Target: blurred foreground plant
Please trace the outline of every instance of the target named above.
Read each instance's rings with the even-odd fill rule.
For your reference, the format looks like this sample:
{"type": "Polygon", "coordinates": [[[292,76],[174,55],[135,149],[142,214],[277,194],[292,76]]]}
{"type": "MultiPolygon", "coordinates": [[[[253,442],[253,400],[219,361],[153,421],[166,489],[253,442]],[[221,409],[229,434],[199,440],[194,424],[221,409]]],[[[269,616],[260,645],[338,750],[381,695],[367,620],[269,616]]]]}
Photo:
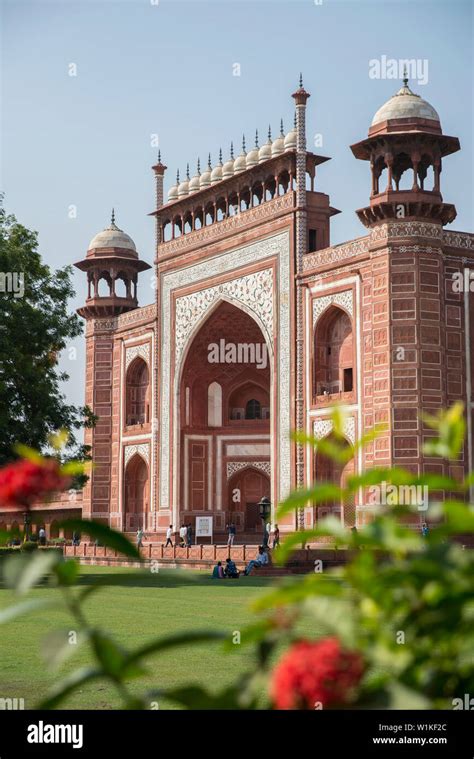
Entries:
{"type": "MultiPolygon", "coordinates": [[[[452,539],[461,534],[474,533],[474,514],[466,503],[472,475],[460,481],[434,474],[418,476],[399,468],[373,469],[349,477],[345,486],[316,482],[312,488],[292,493],[277,511],[279,519],[290,511],[334,499],[349,499],[362,489],[386,482],[402,487],[421,486],[450,495],[444,502],[429,504],[431,529],[425,537],[400,521],[414,515],[411,506],[380,508],[370,523],[356,531],[347,529],[336,518],[328,518],[312,529],[289,536],[274,557],[283,565],[294,549],[303,543],[329,536],[337,547],[347,549],[348,561],[343,567],[286,579],[255,602],[256,623],[242,632],[242,642],[254,655],[255,666],[225,690],[215,694],[195,685],[169,689],[156,689],[137,697],[128,690],[129,679],[145,675],[147,657],[171,647],[196,642],[223,642],[228,656],[236,649],[229,634],[203,630],[157,639],[133,651],[126,650],[88,621],[84,606],[87,597],[102,586],[98,584],[82,589],[76,586],[79,568],[77,562],[39,551],[35,555],[4,558],[4,581],[22,595],[47,576],[61,591],[56,601],[30,599],[0,612],[0,623],[61,603],[68,609],[80,631],[82,642],[89,644],[94,664],[65,677],[39,706],[53,709],[84,682],[105,677],[114,684],[126,708],[148,708],[151,698],[166,697],[188,708],[222,709],[255,708],[390,708],[395,709],[452,708],[454,699],[474,692],[474,559],[472,550],[465,550],[452,539]],[[318,640],[302,640],[298,631],[301,622],[314,621],[327,633],[318,640]]],[[[448,411],[426,421],[438,435],[430,440],[428,455],[457,460],[464,438],[463,407],[458,403],[448,411]]],[[[66,524],[137,561],[138,552],[123,535],[97,523],[79,520],[66,524]]],[[[320,441],[298,435],[299,439],[341,464],[354,454],[343,441],[343,413],[334,409],[332,439],[320,441]]],[[[52,664],[63,661],[72,648],[62,632],[51,634],[49,647],[52,664]]],[[[357,449],[376,437],[376,429],[356,444],[357,449]]]]}

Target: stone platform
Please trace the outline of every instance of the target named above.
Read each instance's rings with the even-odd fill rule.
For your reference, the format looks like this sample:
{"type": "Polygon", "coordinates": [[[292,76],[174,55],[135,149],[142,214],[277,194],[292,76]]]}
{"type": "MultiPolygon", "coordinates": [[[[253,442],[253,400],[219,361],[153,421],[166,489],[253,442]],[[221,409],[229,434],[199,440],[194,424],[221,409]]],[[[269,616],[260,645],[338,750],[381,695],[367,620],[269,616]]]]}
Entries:
{"type": "MultiPolygon", "coordinates": [[[[133,566],[154,565],[160,568],[178,568],[210,571],[217,561],[224,561],[230,556],[240,570],[243,570],[249,561],[256,558],[258,551],[258,544],[235,545],[231,548],[220,545],[197,545],[185,548],[175,546],[166,548],[162,545],[150,543],[144,545],[141,551],[142,563],[128,560],[116,551],[105,547],[84,542],[77,546],[68,545],[64,547],[64,557],[76,557],[81,564],[108,566],[133,566]]],[[[293,574],[309,573],[315,570],[316,562],[322,561],[322,569],[343,564],[349,559],[349,551],[325,548],[306,548],[295,551],[285,567],[267,566],[254,571],[262,576],[275,576],[293,574]]]]}

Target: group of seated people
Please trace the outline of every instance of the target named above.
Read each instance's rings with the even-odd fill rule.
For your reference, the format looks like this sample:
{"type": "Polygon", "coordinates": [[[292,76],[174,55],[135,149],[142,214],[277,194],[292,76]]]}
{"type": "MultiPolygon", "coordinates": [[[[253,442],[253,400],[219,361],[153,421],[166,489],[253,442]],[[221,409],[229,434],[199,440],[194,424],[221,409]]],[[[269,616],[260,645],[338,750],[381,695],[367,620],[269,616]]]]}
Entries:
{"type": "MultiPolygon", "coordinates": [[[[222,562],[219,560],[213,570],[212,577],[214,579],[223,579],[225,578],[238,579],[240,575],[235,563],[229,556],[225,561],[225,566],[222,566],[222,562]]],[[[256,559],[250,560],[244,571],[244,575],[249,575],[255,567],[259,567],[267,565],[270,561],[267,547],[260,545],[256,559]]]]}

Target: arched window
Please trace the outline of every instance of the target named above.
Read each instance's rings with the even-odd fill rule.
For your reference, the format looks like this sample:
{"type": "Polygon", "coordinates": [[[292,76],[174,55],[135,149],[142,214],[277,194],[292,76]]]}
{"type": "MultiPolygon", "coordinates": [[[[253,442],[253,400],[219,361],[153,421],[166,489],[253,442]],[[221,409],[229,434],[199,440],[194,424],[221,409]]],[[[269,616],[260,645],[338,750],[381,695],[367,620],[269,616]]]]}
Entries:
{"type": "Polygon", "coordinates": [[[338,307],[332,306],[320,319],[316,327],[314,349],[314,371],[315,393],[318,397],[352,392],[354,384],[354,355],[352,325],[351,320],[347,313],[338,307]]]}
{"type": "Polygon", "coordinates": [[[215,381],[208,386],[208,426],[213,427],[222,427],[222,388],[220,384],[215,381]]]}
{"type": "Polygon", "coordinates": [[[261,405],[259,401],[255,399],[251,399],[246,403],[245,419],[261,419],[261,405]]]}
{"type": "Polygon", "coordinates": [[[126,412],[126,422],[127,426],[148,423],[150,414],[149,409],[149,371],[146,362],[140,358],[136,358],[130,366],[127,373],[126,394],[127,405],[126,412]]]}

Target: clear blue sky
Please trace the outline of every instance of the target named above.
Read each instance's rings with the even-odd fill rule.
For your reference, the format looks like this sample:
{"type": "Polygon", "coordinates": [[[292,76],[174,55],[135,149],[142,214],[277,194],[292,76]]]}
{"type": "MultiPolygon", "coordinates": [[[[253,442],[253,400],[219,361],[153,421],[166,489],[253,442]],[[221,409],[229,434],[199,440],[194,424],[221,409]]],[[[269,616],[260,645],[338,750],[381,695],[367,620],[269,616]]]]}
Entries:
{"type": "MultiPolygon", "coordinates": [[[[423,86],[411,81],[412,89],[431,102],[440,114],[444,133],[460,137],[462,151],[443,162],[442,189],[445,200],[456,204],[459,216],[451,227],[472,232],[473,190],[473,7],[469,0],[372,0],[364,1],[312,0],[226,0],[181,2],[172,0],[62,0],[44,1],[2,0],[2,188],[6,194],[6,206],[24,225],[39,232],[40,249],[45,261],[55,268],[82,259],[92,236],[107,224],[114,204],[118,225],[132,236],[143,259],[153,262],[154,227],[147,213],[153,210],[154,190],[151,166],[158,152],[150,145],[151,135],[158,133],[163,160],[168,166],[166,189],[171,185],[178,167],[183,174],[188,160],[193,173],[198,154],[204,163],[210,151],[215,162],[220,145],[227,157],[231,139],[239,147],[243,131],[251,145],[257,126],[263,139],[270,121],[275,136],[281,116],[287,130],[293,121],[293,92],[301,69],[305,86],[312,96],[308,104],[308,139],[311,148],[313,134],[320,133],[324,142],[319,152],[333,159],[319,169],[317,189],[330,195],[332,204],[343,211],[332,222],[333,244],[365,233],[353,211],[367,203],[371,185],[367,163],[356,161],[347,146],[365,137],[374,111],[400,87],[398,80],[369,78],[369,60],[377,57],[427,59],[429,79],[423,86]],[[77,219],[68,218],[69,206],[77,206],[77,219]],[[77,65],[77,77],[67,75],[70,63],[77,65]],[[234,63],[240,63],[241,76],[233,76],[234,63]]],[[[63,357],[63,367],[72,375],[65,392],[73,403],[84,402],[84,341],[76,340],[77,360],[63,357]]],[[[140,305],[150,303],[153,296],[147,273],[141,276],[140,305]]],[[[76,299],[71,308],[83,303],[85,296],[84,274],[75,272],[76,299]]]]}

